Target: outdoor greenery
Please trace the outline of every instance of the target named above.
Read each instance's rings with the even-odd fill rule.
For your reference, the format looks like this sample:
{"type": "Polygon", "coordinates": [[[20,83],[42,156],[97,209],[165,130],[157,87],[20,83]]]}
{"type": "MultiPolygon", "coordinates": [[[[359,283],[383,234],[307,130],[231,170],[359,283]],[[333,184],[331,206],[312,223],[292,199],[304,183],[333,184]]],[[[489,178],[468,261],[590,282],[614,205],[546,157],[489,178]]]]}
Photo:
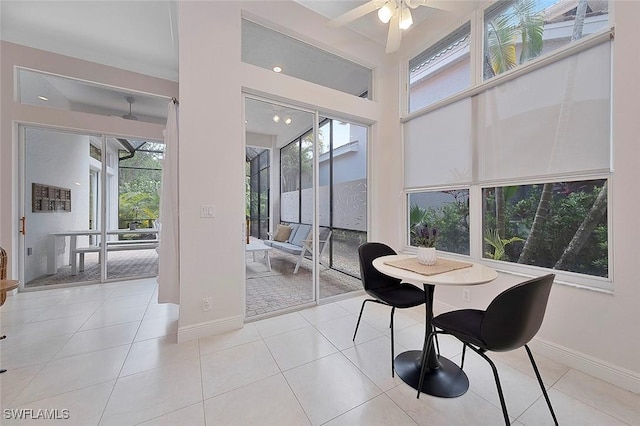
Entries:
{"type": "MultiPolygon", "coordinates": [[[[410,194],[409,198],[410,208],[410,229],[414,230],[415,224],[424,223],[429,224],[431,228],[437,229],[437,242],[434,246],[439,250],[461,254],[469,254],[469,190],[453,190],[421,194],[410,194]],[[418,195],[427,196],[432,195],[448,200],[443,202],[427,203],[415,201],[418,195]]],[[[414,232],[410,237],[410,245],[419,246],[414,232]]]]}
{"type": "Polygon", "coordinates": [[[604,277],[608,275],[607,219],[606,210],[606,180],[601,180],[575,182],[526,185],[512,187],[490,188],[483,189],[484,211],[484,227],[486,234],[483,251],[488,258],[533,265],[604,277]],[[551,196],[546,205],[546,219],[541,224],[539,230],[541,236],[531,248],[531,252],[525,261],[523,256],[526,241],[530,236],[544,188],[547,184],[552,187],[551,196]],[[496,205],[504,206],[505,225],[503,231],[498,231],[497,216],[499,216],[496,205]],[[503,197],[503,203],[496,203],[496,197],[503,197]],[[605,209],[599,208],[604,203],[605,209]]]}
{"type": "Polygon", "coordinates": [[[119,165],[119,205],[118,214],[119,228],[127,228],[131,222],[135,222],[142,227],[152,227],[153,221],[159,217],[160,190],[162,173],[163,144],[146,142],[131,158],[122,158],[119,165]]]}

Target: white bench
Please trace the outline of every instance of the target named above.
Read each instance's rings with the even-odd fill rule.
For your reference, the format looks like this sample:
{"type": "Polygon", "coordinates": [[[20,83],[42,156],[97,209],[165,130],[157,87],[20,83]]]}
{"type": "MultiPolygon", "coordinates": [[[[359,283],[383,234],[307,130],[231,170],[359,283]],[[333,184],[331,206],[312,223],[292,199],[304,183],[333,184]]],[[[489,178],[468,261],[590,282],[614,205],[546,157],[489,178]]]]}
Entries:
{"type": "MultiPolygon", "coordinates": [[[[154,240],[127,240],[111,241],[107,242],[107,252],[133,250],[144,250],[157,249],[159,245],[158,239],[154,240]]],[[[95,245],[96,246],[79,247],[72,251],[72,260],[71,264],[72,274],[76,274],[79,271],[84,271],[84,257],[85,253],[99,253],[99,257],[98,262],[101,262],[100,254],[101,246],[95,245]],[[76,254],[79,254],[79,262],[76,270],[76,254]]]]}

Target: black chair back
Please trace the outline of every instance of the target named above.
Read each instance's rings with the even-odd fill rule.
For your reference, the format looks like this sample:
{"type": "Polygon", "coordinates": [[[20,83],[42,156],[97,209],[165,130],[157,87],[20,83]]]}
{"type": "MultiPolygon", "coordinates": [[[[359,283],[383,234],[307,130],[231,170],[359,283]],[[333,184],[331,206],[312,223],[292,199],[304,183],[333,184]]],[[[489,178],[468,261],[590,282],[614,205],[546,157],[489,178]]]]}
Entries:
{"type": "Polygon", "coordinates": [[[526,281],[504,291],[495,298],[486,309],[484,317],[482,321],[480,334],[482,339],[486,344],[486,349],[493,351],[509,351],[520,347],[528,343],[537,333],[543,321],[548,299],[555,275],[551,274],[526,281]]]}
{"type": "Polygon", "coordinates": [[[361,277],[365,291],[370,290],[375,290],[392,286],[393,285],[400,284],[401,280],[387,276],[383,274],[373,267],[372,262],[377,258],[388,255],[393,255],[398,254],[390,247],[382,243],[371,242],[360,245],[358,249],[361,277]]]}

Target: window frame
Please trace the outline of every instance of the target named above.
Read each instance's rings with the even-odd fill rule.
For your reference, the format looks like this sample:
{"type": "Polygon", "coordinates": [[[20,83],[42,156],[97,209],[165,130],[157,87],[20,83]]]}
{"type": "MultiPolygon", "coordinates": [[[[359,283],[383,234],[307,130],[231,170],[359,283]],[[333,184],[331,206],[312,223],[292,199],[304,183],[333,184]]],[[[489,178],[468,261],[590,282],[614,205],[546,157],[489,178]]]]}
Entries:
{"type": "MultiPolygon", "coordinates": [[[[446,252],[446,257],[468,259],[485,264],[501,272],[526,277],[552,272],[556,274],[556,283],[604,293],[613,293],[613,283],[615,278],[613,245],[612,210],[611,212],[613,194],[611,183],[614,179],[612,166],[606,171],[580,171],[562,175],[537,176],[524,179],[498,179],[490,181],[478,182],[475,169],[473,181],[465,185],[429,185],[417,187],[403,187],[403,196],[405,200],[403,204],[403,251],[414,254],[418,249],[410,245],[409,193],[453,190],[465,188],[469,189],[469,230],[470,256],[446,252]],[[608,182],[607,211],[608,277],[601,277],[529,265],[525,265],[483,258],[483,189],[499,186],[540,184],[541,183],[603,179],[608,182]]],[[[418,55],[413,54],[403,61],[403,108],[401,119],[402,124],[420,116],[440,109],[464,99],[471,98],[492,88],[593,47],[602,43],[614,40],[614,17],[612,4],[609,3],[609,28],[597,31],[569,44],[539,56],[487,80],[483,80],[481,59],[483,54],[484,43],[477,38],[478,34],[483,34],[485,10],[493,5],[477,10],[471,17],[471,42],[470,49],[472,82],[468,89],[443,99],[428,106],[409,113],[409,60],[418,55]]],[[[477,149],[474,139],[473,145],[474,157],[477,149]]],[[[436,46],[442,39],[430,44],[436,46]]],[[[406,166],[403,161],[403,173],[406,166]]],[[[419,52],[427,50],[423,48],[419,52]]]]}

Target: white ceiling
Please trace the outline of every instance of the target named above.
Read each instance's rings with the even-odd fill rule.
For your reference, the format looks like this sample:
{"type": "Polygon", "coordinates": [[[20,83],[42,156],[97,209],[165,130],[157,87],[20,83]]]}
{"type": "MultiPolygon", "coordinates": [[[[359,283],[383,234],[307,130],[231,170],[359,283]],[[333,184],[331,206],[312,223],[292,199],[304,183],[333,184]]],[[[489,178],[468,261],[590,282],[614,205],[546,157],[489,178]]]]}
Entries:
{"type": "MultiPolygon", "coordinates": [[[[178,81],[178,53],[177,0],[119,1],[67,1],[1,0],[0,5],[0,36],[2,40],[62,54],[174,81],[178,81]]],[[[366,0],[342,0],[338,1],[296,0],[302,5],[331,19],[366,2],[366,0]]],[[[379,21],[375,13],[371,13],[351,23],[348,27],[384,46],[388,27],[379,21]]],[[[73,88],[69,85],[58,84],[56,89],[71,102],[77,105],[90,105],[95,96],[95,88],[73,88]]],[[[128,105],[124,100],[125,93],[121,91],[112,94],[108,105],[92,105],[95,108],[109,109],[114,116],[128,113],[128,105]]],[[[428,7],[420,7],[412,12],[416,23],[442,12],[428,7]]],[[[140,100],[133,105],[134,114],[158,117],[157,104],[148,111],[144,101],[140,100]]],[[[254,118],[259,112],[247,110],[248,124],[269,121],[254,118]]],[[[251,128],[255,132],[267,134],[279,128],[263,129],[251,128]]],[[[437,3],[455,4],[455,0],[431,0],[437,3]]],[[[270,119],[273,111],[267,110],[260,113],[270,119]]]]}

